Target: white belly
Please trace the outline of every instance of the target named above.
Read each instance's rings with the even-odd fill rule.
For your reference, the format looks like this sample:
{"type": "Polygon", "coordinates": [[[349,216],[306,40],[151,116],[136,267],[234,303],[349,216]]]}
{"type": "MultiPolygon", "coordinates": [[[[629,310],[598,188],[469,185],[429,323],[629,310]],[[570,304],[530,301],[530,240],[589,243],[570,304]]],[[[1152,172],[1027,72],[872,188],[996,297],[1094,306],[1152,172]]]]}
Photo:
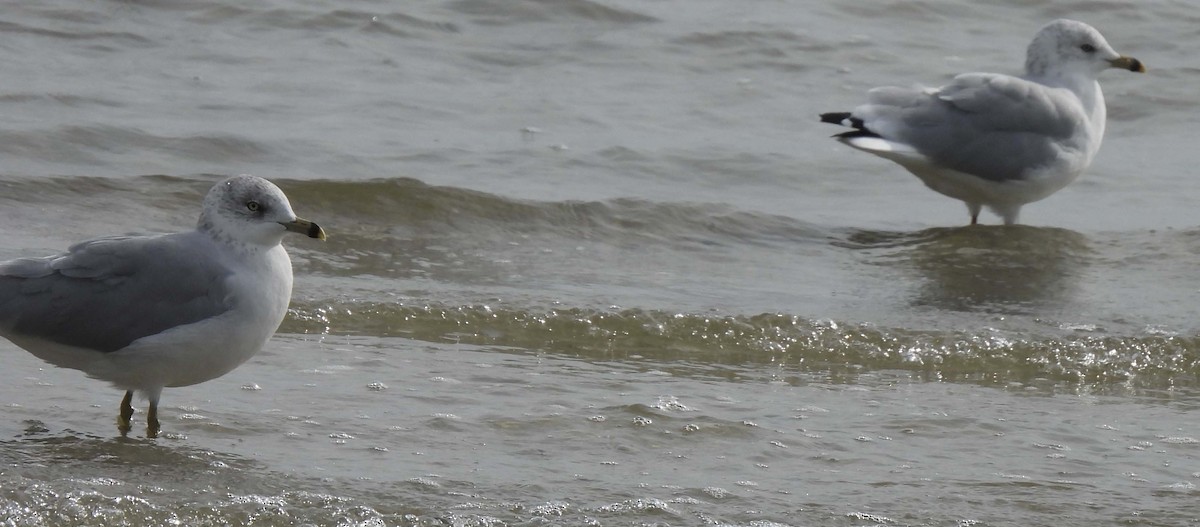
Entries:
{"type": "Polygon", "coordinates": [[[233,295],[231,310],[220,315],[139,339],[122,349],[107,353],[49,342],[41,339],[10,337],[13,342],[55,366],[81,370],[91,377],[110,382],[120,389],[154,391],[167,387],[181,387],[203,382],[225,375],[257,353],[275,332],[285,316],[290,298],[292,278],[290,262],[282,247],[277,246],[266,254],[261,254],[237,271],[231,278],[230,291],[256,291],[255,295],[233,295]],[[246,288],[252,281],[256,287],[246,288]]]}

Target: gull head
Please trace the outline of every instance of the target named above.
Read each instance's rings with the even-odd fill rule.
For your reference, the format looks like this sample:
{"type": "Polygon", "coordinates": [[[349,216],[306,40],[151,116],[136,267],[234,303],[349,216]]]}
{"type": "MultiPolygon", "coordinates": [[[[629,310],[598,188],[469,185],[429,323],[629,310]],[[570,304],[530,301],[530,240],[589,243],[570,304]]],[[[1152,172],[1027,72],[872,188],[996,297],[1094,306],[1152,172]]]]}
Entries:
{"type": "Polygon", "coordinates": [[[295,215],[286,196],[277,186],[262,178],[246,175],[238,175],[218,183],[206,195],[197,228],[218,237],[246,244],[272,247],[279,244],[286,232],[296,232],[312,238],[325,240],[325,233],[318,225],[295,215]]]}
{"type": "Polygon", "coordinates": [[[1114,50],[1096,29],[1084,23],[1060,18],[1048,24],[1039,30],[1027,50],[1026,73],[1029,77],[1037,79],[1082,76],[1094,79],[1105,69],[1118,68],[1136,72],[1145,72],[1145,66],[1137,59],[1121,55],[1114,50]]]}

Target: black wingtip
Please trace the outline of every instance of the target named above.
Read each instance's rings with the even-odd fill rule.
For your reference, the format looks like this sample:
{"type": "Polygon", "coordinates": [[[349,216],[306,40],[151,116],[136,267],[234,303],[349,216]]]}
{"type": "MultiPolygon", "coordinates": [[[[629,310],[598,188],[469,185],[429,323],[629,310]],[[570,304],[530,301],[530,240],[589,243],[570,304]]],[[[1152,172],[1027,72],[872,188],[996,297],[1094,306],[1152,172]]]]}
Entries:
{"type": "Polygon", "coordinates": [[[853,117],[851,112],[829,112],[820,114],[820,118],[821,122],[835,124],[850,127],[857,129],[865,129],[863,121],[859,118],[853,117]]]}
{"type": "Polygon", "coordinates": [[[826,113],[823,113],[819,115],[821,122],[836,124],[842,124],[843,122],[851,117],[851,113],[847,112],[830,112],[826,113]]]}

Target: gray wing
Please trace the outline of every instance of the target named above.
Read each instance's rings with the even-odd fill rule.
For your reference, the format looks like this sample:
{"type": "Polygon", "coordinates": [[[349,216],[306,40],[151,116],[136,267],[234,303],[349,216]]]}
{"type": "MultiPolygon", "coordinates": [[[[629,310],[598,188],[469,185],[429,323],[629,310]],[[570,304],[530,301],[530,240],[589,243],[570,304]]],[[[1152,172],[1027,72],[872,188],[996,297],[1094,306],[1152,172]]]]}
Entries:
{"type": "Polygon", "coordinates": [[[869,93],[869,103],[854,110],[854,117],[861,118],[867,130],[882,137],[910,145],[940,165],[995,181],[1023,178],[1028,171],[1054,161],[1063,150],[1086,148],[1086,134],[1077,136],[1076,131],[1087,126],[1087,119],[1077,98],[1071,93],[1007,75],[974,73],[957,76],[949,85],[937,90],[878,88],[869,93]]]}
{"type": "Polygon", "coordinates": [[[27,258],[0,263],[0,332],[10,336],[34,337],[62,344],[106,352],[118,350],[138,339],[181,325],[195,322],[226,312],[233,303],[225,279],[231,272],[212,258],[213,245],[196,232],[160,236],[100,238],[72,246],[67,253],[44,258],[27,258]]]}

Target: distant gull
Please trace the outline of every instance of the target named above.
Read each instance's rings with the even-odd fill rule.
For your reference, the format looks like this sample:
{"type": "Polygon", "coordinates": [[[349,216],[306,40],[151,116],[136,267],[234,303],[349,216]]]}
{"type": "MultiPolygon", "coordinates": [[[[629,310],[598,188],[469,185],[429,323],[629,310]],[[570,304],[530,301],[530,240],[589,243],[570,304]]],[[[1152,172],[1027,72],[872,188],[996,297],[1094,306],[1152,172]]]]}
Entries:
{"type": "Polygon", "coordinates": [[[162,388],[194,385],[224,375],[253,356],[267,342],[284,318],[290,299],[293,278],[290,260],[280,242],[287,231],[325,240],[325,232],[315,223],[296,217],[283,191],[265,179],[241,175],[224,180],[207,192],[196,230],[165,235],[99,238],[74,245],[62,254],[41,258],[23,258],[0,263],[0,335],[55,366],[76,369],[125,390],[117,425],[124,436],[131,429],[132,399],[135,391],[148,399],[147,437],[156,437],[160,429],[157,410],[162,388]]]}
{"type": "Polygon", "coordinates": [[[1011,224],[1016,223],[1021,206],[1044,198],[1068,185],[1088,167],[1101,143],[1106,121],[1106,106],[1097,78],[1104,69],[1117,68],[1144,73],[1144,65],[1137,59],[1117,54],[1095,28],[1081,22],[1059,19],[1043,27],[1028,46],[1024,77],[987,73],[967,73],[956,76],[950,84],[936,89],[881,87],[868,91],[868,102],[849,112],[821,113],[821,121],[855,128],[834,136],[847,145],[896,162],[921,179],[930,189],[966,202],[974,226],[984,205],[1011,224]]]}

